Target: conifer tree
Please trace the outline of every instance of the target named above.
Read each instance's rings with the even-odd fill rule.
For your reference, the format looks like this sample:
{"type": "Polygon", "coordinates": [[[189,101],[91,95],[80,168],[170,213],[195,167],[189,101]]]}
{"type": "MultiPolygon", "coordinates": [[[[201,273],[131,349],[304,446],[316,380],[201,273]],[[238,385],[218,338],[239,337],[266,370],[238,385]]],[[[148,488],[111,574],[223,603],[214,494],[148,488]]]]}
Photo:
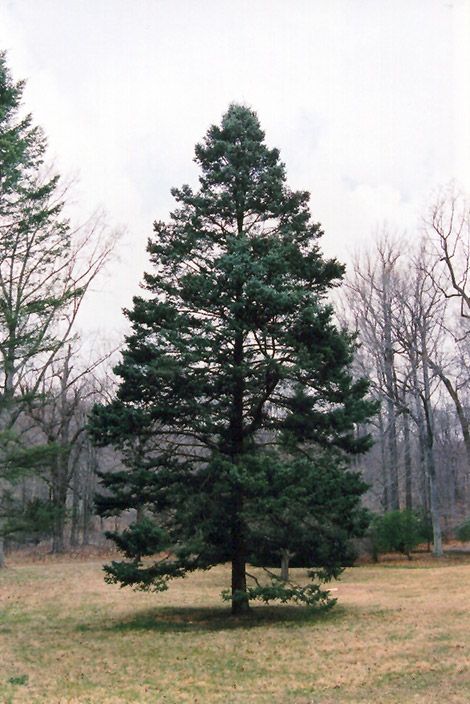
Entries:
{"type": "Polygon", "coordinates": [[[121,380],[113,403],[95,407],[89,424],[97,444],[112,444],[124,451],[126,470],[102,478],[108,491],[97,499],[101,514],[108,515],[129,508],[138,509],[138,520],[122,533],[111,536],[129,560],[106,566],[108,580],[146,589],[165,589],[170,578],[230,560],[232,567],[230,597],[234,614],[247,611],[250,599],[328,603],[317,582],[339,575],[345,539],[364,530],[364,518],[359,499],[365,487],[357,475],[347,470],[346,456],[367,449],[369,437],[356,438],[355,424],[364,422],[374,410],[366,398],[367,382],[352,379],[350,368],[354,347],[354,337],[335,326],[332,309],[326,299],[329,290],[340,283],[344,268],[335,259],[324,259],[319,248],[320,226],[311,220],[307,192],[289,190],[278,150],[267,148],[256,114],[245,106],[231,105],[219,126],[212,126],[194,152],[201,171],[197,192],[187,185],[172,191],[178,205],[168,223],[156,222],[148,248],[153,270],[143,276],[147,295],[135,298],[126,314],[133,327],[115,372],[121,380]],[[268,583],[247,577],[247,560],[266,550],[265,536],[271,552],[308,550],[314,580],[305,588],[284,581],[272,573],[268,583]],[[300,538],[283,544],[296,528],[300,538]],[[153,562],[143,558],[159,554],[153,562]]]}
{"type": "Polygon", "coordinates": [[[58,318],[73,296],[61,297],[66,272],[63,266],[63,254],[70,245],[68,222],[61,217],[62,203],[57,193],[58,177],[47,178],[42,171],[46,146],[44,136],[39,128],[33,125],[31,114],[21,114],[21,102],[24,84],[13,80],[7,65],[5,52],[0,52],[0,566],[3,561],[3,539],[5,525],[17,511],[11,511],[12,500],[11,489],[17,480],[32,470],[35,463],[42,464],[55,453],[52,447],[25,448],[16,427],[24,406],[22,402],[23,386],[27,374],[34,370],[36,388],[41,375],[37,371],[58,346],[53,331],[58,318]]]}

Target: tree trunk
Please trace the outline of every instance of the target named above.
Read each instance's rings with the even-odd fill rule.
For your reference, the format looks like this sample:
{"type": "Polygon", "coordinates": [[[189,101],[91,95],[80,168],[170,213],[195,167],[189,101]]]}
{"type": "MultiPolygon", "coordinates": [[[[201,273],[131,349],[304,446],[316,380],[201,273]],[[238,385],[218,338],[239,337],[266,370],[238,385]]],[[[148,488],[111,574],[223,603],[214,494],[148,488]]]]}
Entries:
{"type": "Polygon", "coordinates": [[[410,430],[410,422],[408,413],[405,409],[403,416],[404,447],[405,484],[405,505],[407,510],[412,510],[413,506],[412,491],[412,468],[411,453],[410,430]]]}
{"type": "Polygon", "coordinates": [[[65,552],[65,511],[55,506],[56,513],[55,513],[53,525],[53,531],[52,552],[55,554],[59,554],[65,552]]]}
{"type": "Polygon", "coordinates": [[[78,468],[76,465],[73,477],[72,498],[71,532],[70,535],[70,545],[76,548],[79,544],[80,507],[80,498],[79,473],[78,468]]]}
{"type": "Polygon", "coordinates": [[[392,317],[389,287],[389,274],[384,275],[384,287],[382,303],[384,326],[384,370],[386,390],[387,395],[386,402],[388,452],[389,466],[388,464],[390,502],[392,510],[399,510],[400,507],[399,498],[398,465],[398,453],[396,419],[395,392],[394,352],[392,336],[392,317]]]}
{"type": "Polygon", "coordinates": [[[232,576],[231,583],[232,599],[231,610],[233,615],[240,615],[249,612],[249,603],[246,588],[246,548],[244,543],[242,526],[234,522],[232,529],[232,576]]]}
{"type": "Polygon", "coordinates": [[[422,356],[423,378],[423,405],[426,424],[426,442],[427,468],[429,477],[431,517],[433,530],[433,555],[440,558],[443,554],[439,498],[434,452],[434,424],[429,375],[429,369],[427,343],[427,339],[425,331],[421,329],[422,356]]]}
{"type": "Polygon", "coordinates": [[[58,465],[55,469],[56,475],[53,479],[52,494],[52,503],[54,511],[53,531],[52,552],[55,554],[63,553],[65,550],[65,531],[66,513],[67,491],[66,474],[62,465],[64,459],[60,454],[58,460],[58,465]]]}
{"type": "Polygon", "coordinates": [[[96,488],[96,474],[98,466],[96,450],[88,440],[86,447],[87,451],[87,456],[85,468],[85,476],[83,484],[83,505],[82,544],[87,546],[90,542],[90,535],[92,519],[93,505],[93,499],[96,488]]]}
{"type": "Polygon", "coordinates": [[[437,557],[442,557],[443,553],[442,540],[439,505],[438,494],[435,475],[430,474],[429,481],[430,479],[430,493],[431,515],[433,534],[433,554],[437,557]]]}
{"type": "Polygon", "coordinates": [[[387,399],[387,428],[388,448],[389,470],[389,487],[391,510],[400,510],[398,478],[398,457],[397,434],[395,408],[393,401],[387,399]]]}
{"type": "Polygon", "coordinates": [[[86,546],[90,544],[90,538],[91,516],[91,507],[88,497],[84,501],[83,506],[82,529],[82,545],[86,546]]]}
{"type": "Polygon", "coordinates": [[[430,510],[428,472],[427,468],[426,449],[426,433],[422,402],[419,391],[418,368],[417,356],[414,350],[410,349],[410,357],[412,377],[412,381],[414,389],[415,418],[418,434],[419,458],[419,475],[423,506],[427,514],[430,510]]]}
{"type": "Polygon", "coordinates": [[[282,550],[281,555],[281,579],[286,582],[289,580],[289,568],[290,554],[288,550],[282,550]]]}
{"type": "MultiPolygon", "coordinates": [[[[231,537],[232,545],[232,614],[237,615],[245,613],[249,610],[249,603],[246,588],[246,550],[243,520],[242,516],[243,506],[242,488],[236,485],[233,490],[232,505],[231,537]]],[[[243,435],[243,407],[244,387],[243,364],[244,357],[243,336],[241,332],[235,334],[233,356],[234,378],[232,405],[230,423],[230,436],[231,446],[230,451],[232,462],[236,465],[242,456],[244,440],[243,435]]]]}
{"type": "Polygon", "coordinates": [[[378,416],[379,423],[380,437],[381,468],[381,472],[383,485],[382,500],[382,505],[385,513],[390,510],[389,481],[388,482],[387,462],[385,448],[385,432],[381,407],[378,416]]]}
{"type": "Polygon", "coordinates": [[[54,525],[53,544],[52,549],[53,553],[60,553],[65,551],[65,534],[66,508],[68,484],[70,476],[70,464],[71,460],[70,449],[70,424],[71,420],[70,411],[67,405],[67,388],[70,371],[71,347],[69,344],[60,380],[61,390],[59,399],[60,427],[57,438],[51,438],[59,441],[60,448],[54,469],[53,486],[53,505],[56,513],[54,525]]]}
{"type": "MultiPolygon", "coordinates": [[[[14,423],[12,412],[14,393],[14,386],[13,382],[14,376],[14,360],[10,359],[11,355],[7,354],[3,359],[4,373],[3,395],[0,389],[0,397],[3,396],[2,400],[2,404],[0,408],[0,433],[10,429],[14,423]]],[[[5,566],[4,539],[0,533],[0,569],[5,566]]],[[[0,517],[0,530],[4,522],[0,517]]]]}

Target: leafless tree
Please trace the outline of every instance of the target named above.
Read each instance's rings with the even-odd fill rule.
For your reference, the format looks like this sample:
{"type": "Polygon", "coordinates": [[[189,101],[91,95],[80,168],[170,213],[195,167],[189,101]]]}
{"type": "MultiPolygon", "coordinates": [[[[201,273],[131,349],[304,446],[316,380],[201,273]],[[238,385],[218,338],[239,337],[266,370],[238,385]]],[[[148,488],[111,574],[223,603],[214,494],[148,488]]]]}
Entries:
{"type": "MultiPolygon", "coordinates": [[[[69,342],[60,355],[53,361],[38,393],[30,393],[28,388],[23,388],[24,396],[30,399],[25,413],[33,422],[36,429],[41,435],[43,440],[56,448],[55,458],[51,466],[45,467],[41,474],[49,488],[52,506],[54,510],[53,552],[62,552],[65,547],[65,530],[67,501],[71,492],[77,503],[82,487],[89,507],[90,492],[88,484],[94,481],[92,469],[96,464],[95,454],[91,449],[86,433],[87,415],[93,403],[99,396],[93,377],[97,369],[109,359],[111,353],[105,353],[87,364],[80,355],[80,348],[74,349],[69,342]]],[[[72,504],[74,543],[78,530],[78,503],[72,504]]]]}
{"type": "Polygon", "coordinates": [[[367,349],[371,367],[366,371],[368,377],[372,379],[384,409],[380,418],[382,426],[381,442],[386,443],[387,447],[383,454],[386,467],[384,494],[384,509],[398,509],[400,505],[399,478],[399,464],[397,439],[398,397],[396,381],[396,354],[393,321],[396,316],[394,309],[396,305],[395,295],[396,281],[399,276],[399,263],[402,256],[402,243],[384,230],[376,240],[374,250],[361,257],[356,258],[352,274],[347,280],[346,286],[349,307],[359,334],[360,343],[367,349]]]}
{"type": "Polygon", "coordinates": [[[440,402],[442,385],[445,354],[449,339],[445,323],[449,301],[442,293],[444,285],[442,273],[424,241],[416,246],[414,252],[400,240],[383,232],[366,255],[355,259],[354,269],[347,282],[347,298],[350,314],[358,331],[360,346],[358,357],[362,373],[369,376],[375,394],[382,404],[377,434],[383,471],[375,480],[384,488],[383,506],[385,510],[414,507],[414,493],[419,489],[421,495],[419,503],[430,511],[433,527],[435,555],[442,554],[439,487],[439,476],[435,455],[435,440],[436,436],[435,409],[440,402]],[[417,441],[417,473],[413,471],[414,437],[417,441]]]}
{"type": "Polygon", "coordinates": [[[436,283],[444,297],[458,301],[460,314],[463,318],[470,319],[470,292],[469,288],[470,268],[470,206],[467,198],[456,190],[455,186],[451,185],[441,191],[436,197],[425,220],[425,229],[427,237],[434,244],[437,256],[442,266],[438,268],[445,273],[445,277],[439,276],[436,283]]]}
{"type": "Polygon", "coordinates": [[[439,362],[444,344],[444,334],[443,321],[446,310],[446,302],[439,294],[439,289],[435,284],[437,277],[432,270],[432,265],[423,241],[414,257],[411,258],[400,288],[396,294],[400,304],[397,309],[397,317],[395,321],[395,334],[407,359],[410,371],[408,375],[410,391],[414,393],[417,400],[415,420],[421,442],[424,440],[425,467],[426,476],[429,487],[429,500],[433,528],[434,555],[442,556],[442,542],[440,516],[440,504],[434,446],[435,437],[434,406],[437,392],[433,370],[433,365],[439,362]]]}

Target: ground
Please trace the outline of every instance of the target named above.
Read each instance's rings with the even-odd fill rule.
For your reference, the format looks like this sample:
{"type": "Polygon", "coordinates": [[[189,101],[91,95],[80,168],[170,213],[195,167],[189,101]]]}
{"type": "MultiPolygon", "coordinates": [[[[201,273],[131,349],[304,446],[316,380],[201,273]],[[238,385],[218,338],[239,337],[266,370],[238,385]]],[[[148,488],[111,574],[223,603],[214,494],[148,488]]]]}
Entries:
{"type": "Polygon", "coordinates": [[[134,702],[177,704],[331,704],[365,702],[385,704],[468,704],[470,696],[470,559],[462,555],[435,561],[430,558],[360,566],[347,570],[340,582],[333,585],[339,603],[327,614],[311,615],[302,607],[257,607],[250,618],[231,618],[219,595],[229,582],[228,568],[222,567],[174,583],[166,594],[138,593],[104,584],[100,559],[30,562],[12,561],[0,574],[0,703],[115,704],[134,702]]]}

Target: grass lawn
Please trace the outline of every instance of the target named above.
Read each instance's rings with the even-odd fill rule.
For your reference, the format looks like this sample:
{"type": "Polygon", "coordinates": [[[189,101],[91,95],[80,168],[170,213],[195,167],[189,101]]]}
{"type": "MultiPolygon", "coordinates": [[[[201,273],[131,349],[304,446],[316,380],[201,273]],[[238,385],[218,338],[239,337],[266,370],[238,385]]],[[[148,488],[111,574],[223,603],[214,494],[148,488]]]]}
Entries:
{"type": "Polygon", "coordinates": [[[144,594],[104,584],[100,561],[50,561],[25,564],[12,562],[0,575],[0,703],[82,703],[105,704],[129,702],[180,703],[330,704],[351,702],[469,704],[470,692],[470,560],[456,557],[435,562],[430,559],[350,568],[337,585],[338,606],[326,614],[311,615],[302,607],[255,607],[250,618],[232,618],[219,596],[228,583],[228,568],[218,568],[174,583],[166,594],[144,594]]]}

